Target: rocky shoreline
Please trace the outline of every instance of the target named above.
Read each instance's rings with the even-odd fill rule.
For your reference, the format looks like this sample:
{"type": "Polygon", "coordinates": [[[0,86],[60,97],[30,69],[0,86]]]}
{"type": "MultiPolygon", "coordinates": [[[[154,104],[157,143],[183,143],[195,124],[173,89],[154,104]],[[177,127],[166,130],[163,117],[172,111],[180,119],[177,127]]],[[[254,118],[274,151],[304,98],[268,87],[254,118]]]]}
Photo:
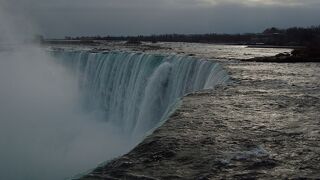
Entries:
{"type": "Polygon", "coordinates": [[[235,60],[221,62],[231,74],[234,83],[211,90],[191,94],[183,98],[182,104],[163,126],[159,128],[129,153],[112,161],[106,165],[98,168],[80,179],[92,180],[97,179],[316,179],[320,177],[320,121],[319,117],[320,103],[320,84],[319,63],[260,63],[235,60]]]}
{"type": "Polygon", "coordinates": [[[245,61],[258,62],[262,62],[281,63],[303,63],[312,62],[317,63],[315,62],[320,62],[320,47],[314,46],[316,47],[304,47],[296,49],[295,49],[290,53],[281,53],[274,56],[266,57],[257,57],[245,60],[245,61]]]}

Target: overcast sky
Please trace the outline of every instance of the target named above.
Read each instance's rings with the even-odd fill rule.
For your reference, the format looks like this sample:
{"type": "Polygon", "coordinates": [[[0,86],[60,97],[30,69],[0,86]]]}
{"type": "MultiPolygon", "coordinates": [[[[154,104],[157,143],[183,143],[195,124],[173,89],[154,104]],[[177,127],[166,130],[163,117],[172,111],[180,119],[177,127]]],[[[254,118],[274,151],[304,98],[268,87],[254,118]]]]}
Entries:
{"type": "Polygon", "coordinates": [[[274,26],[282,28],[293,26],[301,26],[320,25],[320,0],[0,0],[8,2],[0,5],[8,9],[12,12],[23,14],[32,20],[46,37],[57,37],[87,35],[127,35],[150,34],[177,33],[234,33],[259,32],[268,27],[274,26]]]}

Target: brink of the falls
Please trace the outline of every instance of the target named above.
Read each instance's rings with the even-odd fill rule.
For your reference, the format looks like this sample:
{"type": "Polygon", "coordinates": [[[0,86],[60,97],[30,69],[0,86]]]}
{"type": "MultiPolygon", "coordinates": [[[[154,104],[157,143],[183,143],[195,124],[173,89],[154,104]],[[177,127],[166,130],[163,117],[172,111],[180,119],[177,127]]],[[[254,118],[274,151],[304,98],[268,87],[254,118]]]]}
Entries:
{"type": "Polygon", "coordinates": [[[217,85],[226,83],[229,77],[224,69],[217,63],[213,61],[199,60],[193,57],[174,55],[165,55],[129,52],[102,52],[59,50],[53,50],[47,51],[42,48],[34,47],[21,47],[0,52],[0,100],[0,157],[1,161],[0,166],[0,179],[11,179],[15,180],[24,179],[46,179],[51,180],[69,178],[94,168],[100,164],[128,152],[148,134],[161,125],[175,109],[181,97],[189,93],[204,89],[211,89],[217,85]]]}
{"type": "Polygon", "coordinates": [[[186,94],[204,89],[209,89],[219,84],[223,84],[230,78],[219,64],[212,61],[198,60],[192,57],[173,55],[164,55],[129,52],[101,52],[75,51],[55,51],[53,53],[56,58],[60,60],[59,62],[67,66],[77,79],[83,98],[83,104],[88,111],[99,111],[103,116],[104,120],[120,127],[124,133],[132,137],[141,137],[147,132],[152,129],[159,123],[167,118],[169,114],[174,108],[179,99],[186,94]]]}

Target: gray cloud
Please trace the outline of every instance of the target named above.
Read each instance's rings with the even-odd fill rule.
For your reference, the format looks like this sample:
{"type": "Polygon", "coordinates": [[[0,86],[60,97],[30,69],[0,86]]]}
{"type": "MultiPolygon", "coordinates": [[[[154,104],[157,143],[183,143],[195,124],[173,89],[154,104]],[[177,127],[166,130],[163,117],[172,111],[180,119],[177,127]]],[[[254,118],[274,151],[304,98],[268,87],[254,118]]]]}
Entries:
{"type": "Polygon", "coordinates": [[[66,35],[124,35],[174,33],[198,33],[221,32],[231,33],[254,32],[260,31],[267,27],[274,26],[282,27],[297,26],[307,26],[320,24],[319,17],[320,2],[317,0],[245,0],[241,1],[235,0],[11,0],[9,4],[16,5],[21,5],[30,18],[35,22],[46,36],[53,37],[62,37],[66,35]]]}

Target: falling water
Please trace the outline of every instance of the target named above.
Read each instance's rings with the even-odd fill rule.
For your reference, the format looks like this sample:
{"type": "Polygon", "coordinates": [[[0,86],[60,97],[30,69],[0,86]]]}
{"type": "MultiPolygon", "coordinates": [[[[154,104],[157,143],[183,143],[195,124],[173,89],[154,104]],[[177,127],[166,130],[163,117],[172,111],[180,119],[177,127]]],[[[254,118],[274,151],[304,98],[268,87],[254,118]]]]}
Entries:
{"type": "Polygon", "coordinates": [[[59,59],[62,64],[67,65],[77,79],[82,93],[84,104],[89,111],[98,111],[103,114],[104,120],[120,127],[124,133],[134,137],[141,136],[154,127],[168,116],[168,114],[180,97],[194,91],[212,88],[218,84],[224,84],[228,79],[228,75],[219,64],[211,61],[199,60],[191,57],[172,55],[160,55],[129,52],[106,52],[94,53],[86,51],[81,52],[77,51],[57,51],[52,54],[59,59]]]}

